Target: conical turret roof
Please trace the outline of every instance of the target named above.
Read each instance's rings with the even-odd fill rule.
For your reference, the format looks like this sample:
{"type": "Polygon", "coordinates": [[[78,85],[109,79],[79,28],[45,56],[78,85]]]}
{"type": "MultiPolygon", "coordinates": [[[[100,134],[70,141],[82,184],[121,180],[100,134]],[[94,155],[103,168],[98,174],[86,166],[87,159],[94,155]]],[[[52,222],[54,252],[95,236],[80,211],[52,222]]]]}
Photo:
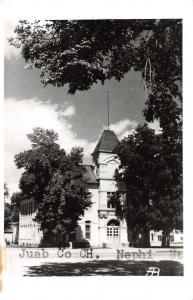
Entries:
{"type": "Polygon", "coordinates": [[[92,155],[94,155],[98,152],[102,152],[113,153],[113,151],[115,147],[119,141],[114,131],[108,130],[104,130],[102,135],[98,142],[92,155]]]}

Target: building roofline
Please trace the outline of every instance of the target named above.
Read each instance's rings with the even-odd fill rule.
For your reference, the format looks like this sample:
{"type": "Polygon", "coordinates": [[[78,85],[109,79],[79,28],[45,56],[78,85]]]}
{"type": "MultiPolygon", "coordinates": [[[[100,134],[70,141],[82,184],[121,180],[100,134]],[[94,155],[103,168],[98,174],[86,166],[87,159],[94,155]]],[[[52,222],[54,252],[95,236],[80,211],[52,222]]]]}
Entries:
{"type": "Polygon", "coordinates": [[[113,153],[112,144],[114,145],[119,141],[114,131],[105,129],[102,134],[92,154],[91,154],[92,156],[96,154],[98,152],[109,153],[113,153]],[[110,132],[110,136],[109,134],[110,132]],[[106,138],[106,142],[105,140],[106,138]],[[108,149],[109,148],[111,149],[108,149]]]}

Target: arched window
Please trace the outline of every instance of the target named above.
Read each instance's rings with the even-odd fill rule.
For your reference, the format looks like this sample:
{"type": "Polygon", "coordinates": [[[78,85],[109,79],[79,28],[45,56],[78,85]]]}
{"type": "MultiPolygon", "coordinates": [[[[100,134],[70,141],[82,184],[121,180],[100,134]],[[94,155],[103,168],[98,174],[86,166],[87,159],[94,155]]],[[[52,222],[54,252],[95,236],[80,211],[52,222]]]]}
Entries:
{"type": "Polygon", "coordinates": [[[119,224],[120,224],[118,220],[114,219],[111,219],[107,224],[107,237],[118,238],[119,234],[119,224]]]}
{"type": "Polygon", "coordinates": [[[115,219],[112,219],[108,221],[107,226],[119,226],[120,224],[120,222],[119,221],[115,219]]]}

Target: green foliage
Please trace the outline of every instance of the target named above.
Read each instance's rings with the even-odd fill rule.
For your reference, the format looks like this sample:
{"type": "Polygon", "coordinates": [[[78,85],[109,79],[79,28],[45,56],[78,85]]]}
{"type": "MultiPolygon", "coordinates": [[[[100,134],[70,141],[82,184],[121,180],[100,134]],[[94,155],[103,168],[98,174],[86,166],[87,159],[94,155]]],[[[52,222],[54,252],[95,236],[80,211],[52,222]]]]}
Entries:
{"type": "Polygon", "coordinates": [[[32,150],[25,151],[15,156],[15,162],[18,168],[24,168],[25,170],[21,176],[20,183],[21,195],[22,199],[34,199],[38,208],[35,220],[39,222],[44,233],[44,237],[47,241],[51,239],[53,240],[53,236],[57,236],[74,230],[80,217],[84,215],[84,211],[91,203],[88,196],[89,195],[83,175],[85,170],[83,166],[81,165],[83,156],[82,152],[82,148],[73,148],[71,152],[68,154],[55,143],[57,135],[53,130],[46,130],[39,128],[35,128],[32,134],[28,135],[28,137],[32,143],[32,150]]]}
{"type": "Polygon", "coordinates": [[[27,136],[29,140],[30,140],[32,144],[32,148],[35,149],[44,145],[50,145],[58,140],[58,134],[53,131],[55,130],[50,130],[46,129],[46,130],[39,127],[35,127],[34,130],[33,134],[28,134],[27,136]]]}
{"type": "Polygon", "coordinates": [[[8,183],[4,183],[4,199],[7,198],[8,198],[9,194],[9,190],[7,184],[8,183]]]}
{"type": "Polygon", "coordinates": [[[157,134],[145,124],[144,126],[138,126],[135,132],[120,142],[116,148],[116,152],[121,162],[119,169],[116,174],[116,180],[124,183],[127,193],[126,202],[121,212],[126,219],[128,228],[132,233],[132,238],[135,240],[137,236],[151,229],[158,230],[163,230],[167,237],[173,229],[182,229],[183,210],[182,195],[182,154],[181,143],[169,144],[167,147],[163,134],[157,134]]]}
{"type": "Polygon", "coordinates": [[[7,184],[8,183],[4,183],[4,229],[5,231],[9,229],[10,229],[11,221],[12,210],[11,205],[7,202],[6,201],[9,196],[9,190],[7,184]]]}
{"type": "MultiPolygon", "coordinates": [[[[159,121],[162,133],[156,136],[147,126],[139,127],[136,133],[121,142],[117,150],[123,171],[119,170],[118,178],[128,187],[126,216],[129,225],[136,232],[146,224],[146,228],[163,229],[167,236],[171,228],[182,227],[182,109],[181,105],[182,97],[182,21],[177,19],[145,20],[58,20],[46,21],[43,26],[38,20],[33,23],[21,21],[15,30],[16,38],[10,40],[10,44],[21,48],[23,57],[28,63],[28,68],[36,68],[40,70],[43,85],[63,86],[69,84],[68,92],[73,94],[79,90],[86,90],[99,81],[103,83],[108,79],[114,78],[119,81],[132,69],[140,71],[143,79],[146,97],[146,103],[143,113],[147,122],[159,121]]],[[[33,161],[33,153],[26,152],[25,156],[29,162],[29,171],[27,165],[20,184],[33,193],[39,194],[42,188],[34,190],[36,178],[30,170],[30,166],[33,161]]],[[[47,163],[38,153],[39,160],[44,160],[44,172],[47,172],[50,181],[47,163]]],[[[18,157],[17,167],[22,166],[22,157],[18,157]]],[[[59,151],[55,143],[53,153],[59,151]]],[[[41,175],[37,180],[43,180],[41,175]]]]}
{"type": "Polygon", "coordinates": [[[20,205],[20,203],[22,199],[22,193],[20,192],[14,192],[11,197],[11,204],[12,206],[16,206],[19,207],[20,205]]]}
{"type": "Polygon", "coordinates": [[[4,203],[4,231],[8,230],[9,228],[10,230],[11,224],[11,220],[12,212],[11,205],[8,203],[4,203]]]}
{"type": "Polygon", "coordinates": [[[69,84],[69,93],[74,93],[78,90],[87,90],[95,83],[99,81],[103,83],[107,79],[114,78],[119,81],[132,68],[137,71],[141,71],[143,77],[146,83],[146,89],[150,90],[157,97],[160,91],[170,93],[172,96],[181,98],[181,92],[179,84],[181,80],[182,62],[182,27],[181,20],[169,19],[155,20],[59,20],[46,21],[44,25],[38,21],[32,23],[25,21],[21,21],[15,30],[16,34],[16,38],[10,39],[10,43],[17,47],[21,47],[22,55],[28,63],[28,68],[36,68],[41,70],[42,81],[44,85],[50,84],[58,86],[69,84]]]}
{"type": "Polygon", "coordinates": [[[20,204],[23,198],[23,196],[22,192],[16,192],[12,194],[11,199],[12,214],[11,219],[12,222],[19,222],[19,214],[20,204]]]}

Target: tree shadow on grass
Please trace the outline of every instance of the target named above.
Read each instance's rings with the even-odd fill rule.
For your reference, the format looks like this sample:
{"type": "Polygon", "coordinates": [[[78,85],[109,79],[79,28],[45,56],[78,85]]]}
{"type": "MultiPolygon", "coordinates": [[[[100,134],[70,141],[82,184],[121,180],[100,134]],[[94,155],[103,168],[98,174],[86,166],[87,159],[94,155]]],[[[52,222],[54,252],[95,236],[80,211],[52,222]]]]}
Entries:
{"type": "Polygon", "coordinates": [[[93,261],[72,263],[49,263],[43,264],[39,266],[28,266],[26,274],[23,276],[96,276],[100,275],[107,276],[145,276],[146,272],[149,267],[156,267],[160,268],[160,276],[183,276],[183,265],[177,262],[173,261],[139,261],[105,260],[98,261],[93,261]]]}

